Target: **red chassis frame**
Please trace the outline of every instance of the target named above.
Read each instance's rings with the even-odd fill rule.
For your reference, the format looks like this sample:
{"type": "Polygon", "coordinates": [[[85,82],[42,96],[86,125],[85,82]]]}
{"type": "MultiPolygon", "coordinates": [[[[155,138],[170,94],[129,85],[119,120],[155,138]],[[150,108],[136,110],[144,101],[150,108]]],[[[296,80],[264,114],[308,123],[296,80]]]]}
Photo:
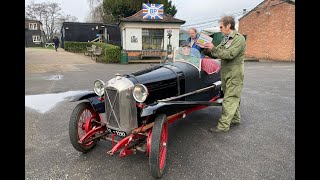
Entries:
{"type": "MultiPolygon", "coordinates": [[[[87,119],[84,125],[86,133],[78,142],[81,144],[85,144],[89,143],[93,140],[103,138],[103,139],[112,141],[112,149],[106,153],[110,154],[108,155],[113,155],[122,148],[123,148],[118,155],[122,158],[126,156],[130,155],[136,152],[136,149],[132,147],[134,147],[142,143],[147,138],[146,145],[146,155],[149,156],[150,150],[151,139],[152,129],[154,122],[147,124],[146,123],[149,117],[149,115],[141,126],[133,130],[131,134],[118,141],[115,140],[114,137],[117,134],[111,134],[111,138],[106,135],[110,134],[107,130],[106,124],[103,119],[99,114],[101,120],[100,122],[94,121],[101,125],[89,130],[90,124],[94,118],[92,117],[87,119]],[[136,142],[132,145],[131,142],[136,142]],[[117,143],[114,145],[115,141],[117,143]]],[[[175,114],[168,117],[167,116],[168,124],[170,124],[190,113],[204,108],[208,106],[196,106],[198,107],[190,108],[175,114]]],[[[216,102],[219,96],[215,96],[208,102],[216,102]]]]}

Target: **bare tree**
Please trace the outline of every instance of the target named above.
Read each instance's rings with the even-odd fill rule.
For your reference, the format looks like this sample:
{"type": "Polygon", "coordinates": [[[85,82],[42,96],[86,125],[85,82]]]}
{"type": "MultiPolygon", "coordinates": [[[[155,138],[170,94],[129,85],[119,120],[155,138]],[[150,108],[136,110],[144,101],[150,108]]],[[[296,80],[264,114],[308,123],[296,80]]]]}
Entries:
{"type": "Polygon", "coordinates": [[[45,11],[44,16],[44,24],[46,31],[47,36],[47,40],[52,40],[54,33],[56,29],[56,23],[61,16],[62,14],[60,13],[61,9],[61,8],[58,3],[54,3],[48,2],[46,5],[46,9],[43,11],[45,11]]]}
{"type": "Polygon", "coordinates": [[[26,9],[25,13],[25,17],[30,19],[42,21],[43,16],[45,12],[44,11],[46,8],[46,3],[34,3],[33,1],[28,5],[26,6],[25,11],[26,9]]]}
{"type": "Polygon", "coordinates": [[[59,19],[60,22],[78,22],[78,18],[74,16],[67,14],[69,15],[64,16],[63,14],[59,19]]]}
{"type": "Polygon", "coordinates": [[[63,24],[63,22],[78,22],[78,18],[74,16],[67,14],[69,15],[62,15],[57,19],[55,31],[53,34],[56,35],[60,34],[60,31],[63,24]]]}
{"type": "Polygon", "coordinates": [[[73,16],[69,15],[64,15],[62,14],[60,4],[59,4],[55,2],[49,2],[37,3],[31,2],[30,4],[25,7],[25,17],[34,20],[39,20],[43,25],[44,30],[46,34],[46,40],[49,41],[58,33],[64,21],[77,21],[77,18],[73,16]]]}
{"type": "Polygon", "coordinates": [[[89,4],[90,9],[91,9],[96,6],[99,5],[101,5],[103,1],[104,0],[86,0],[90,3],[89,4]]]}
{"type": "Polygon", "coordinates": [[[88,0],[90,9],[90,13],[89,14],[86,18],[86,21],[89,22],[102,23],[103,21],[103,10],[102,6],[103,0],[88,0]]]}

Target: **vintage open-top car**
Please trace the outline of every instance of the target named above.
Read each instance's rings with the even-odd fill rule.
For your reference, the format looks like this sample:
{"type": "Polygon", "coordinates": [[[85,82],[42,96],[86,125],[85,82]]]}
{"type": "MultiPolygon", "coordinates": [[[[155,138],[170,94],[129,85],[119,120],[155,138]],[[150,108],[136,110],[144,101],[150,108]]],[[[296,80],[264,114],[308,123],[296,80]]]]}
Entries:
{"type": "Polygon", "coordinates": [[[81,101],[75,108],[72,113],[69,124],[69,134],[71,143],[76,150],[85,153],[92,149],[99,140],[108,140],[112,141],[112,147],[108,154],[113,155],[119,152],[119,156],[122,157],[135,153],[137,150],[146,154],[149,158],[149,163],[152,176],[157,178],[162,176],[165,168],[168,142],[168,125],[176,120],[184,118],[190,113],[209,106],[221,106],[223,95],[221,88],[220,73],[220,64],[219,60],[207,58],[200,58],[200,53],[196,50],[185,52],[183,48],[178,48],[173,52],[173,60],[155,65],[143,70],[129,74],[117,74],[107,82],[100,80],[95,80],[93,87],[94,91],[73,96],[70,100],[72,102],[81,101]]]}

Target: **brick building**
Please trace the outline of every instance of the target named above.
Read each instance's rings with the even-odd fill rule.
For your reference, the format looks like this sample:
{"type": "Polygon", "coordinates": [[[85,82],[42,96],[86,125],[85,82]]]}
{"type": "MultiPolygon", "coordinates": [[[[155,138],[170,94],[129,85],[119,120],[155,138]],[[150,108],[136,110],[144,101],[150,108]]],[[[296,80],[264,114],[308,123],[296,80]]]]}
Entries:
{"type": "Polygon", "coordinates": [[[244,35],[245,35],[247,44],[246,55],[247,58],[252,58],[272,60],[289,61],[295,61],[295,0],[265,0],[250,11],[239,19],[239,32],[244,35]]]}

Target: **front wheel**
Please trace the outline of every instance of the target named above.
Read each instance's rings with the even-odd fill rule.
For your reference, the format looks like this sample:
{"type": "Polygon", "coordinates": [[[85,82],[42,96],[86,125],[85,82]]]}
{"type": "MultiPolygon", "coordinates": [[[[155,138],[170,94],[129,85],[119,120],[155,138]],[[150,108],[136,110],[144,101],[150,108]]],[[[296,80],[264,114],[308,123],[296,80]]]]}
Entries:
{"type": "Polygon", "coordinates": [[[161,114],[156,117],[153,128],[152,129],[151,144],[149,158],[149,163],[151,172],[153,177],[157,178],[161,177],[165,168],[166,162],[167,149],[168,137],[168,126],[167,117],[165,114],[161,114]]]}
{"type": "Polygon", "coordinates": [[[90,104],[90,103],[86,102],[82,102],[75,107],[72,113],[69,123],[69,135],[71,143],[75,149],[81,152],[85,153],[89,151],[96,145],[96,141],[91,141],[85,144],[80,144],[78,141],[88,132],[95,126],[98,125],[93,121],[95,120],[100,121],[98,114],[96,113],[90,104]]]}

